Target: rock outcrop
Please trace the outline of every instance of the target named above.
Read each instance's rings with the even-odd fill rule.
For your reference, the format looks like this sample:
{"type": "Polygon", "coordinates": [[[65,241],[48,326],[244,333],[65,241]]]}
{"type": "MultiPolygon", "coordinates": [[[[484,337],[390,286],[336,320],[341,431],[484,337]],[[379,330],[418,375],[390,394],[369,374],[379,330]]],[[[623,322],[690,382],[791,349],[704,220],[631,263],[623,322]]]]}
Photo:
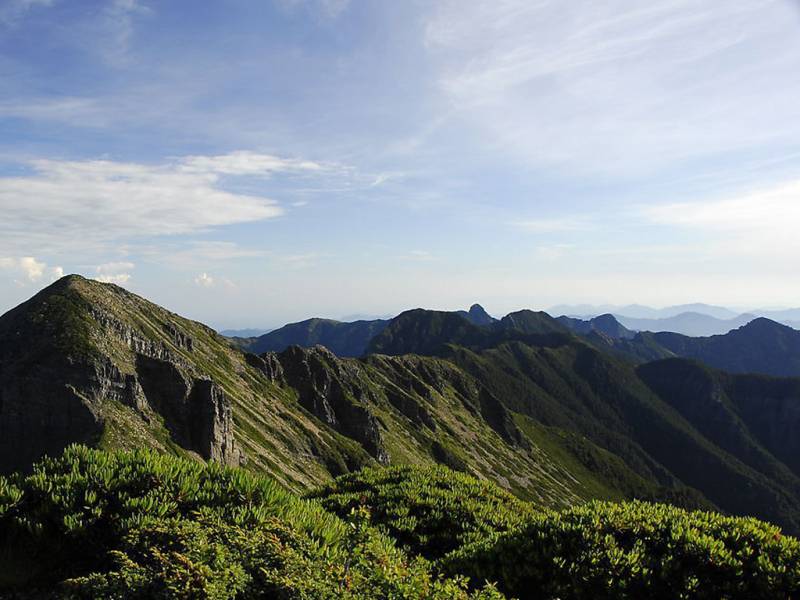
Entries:
{"type": "Polygon", "coordinates": [[[280,354],[268,353],[260,357],[266,365],[274,365],[276,359],[281,367],[283,380],[297,391],[300,404],[307,410],[341,433],[356,440],[380,463],[389,463],[389,455],[383,447],[379,422],[366,405],[376,400],[368,386],[360,380],[357,363],[342,361],[322,345],[307,349],[292,345],[280,354]]]}

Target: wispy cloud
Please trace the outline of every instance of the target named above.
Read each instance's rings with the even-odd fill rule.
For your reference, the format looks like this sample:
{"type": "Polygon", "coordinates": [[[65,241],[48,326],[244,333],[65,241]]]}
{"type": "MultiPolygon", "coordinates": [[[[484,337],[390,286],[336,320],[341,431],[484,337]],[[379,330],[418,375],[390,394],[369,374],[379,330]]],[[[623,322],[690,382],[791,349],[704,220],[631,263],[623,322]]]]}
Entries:
{"type": "Polygon", "coordinates": [[[51,6],[56,0],[5,0],[0,7],[0,27],[5,26],[13,26],[29,11],[36,8],[51,6]]]}
{"type": "Polygon", "coordinates": [[[225,225],[270,219],[282,214],[283,210],[275,201],[265,197],[228,192],[219,186],[220,174],[211,168],[200,171],[186,171],[183,162],[149,165],[102,160],[90,161],[66,161],[38,160],[31,164],[32,172],[28,175],[0,178],[0,210],[4,216],[0,224],[0,249],[7,244],[24,242],[34,231],[40,243],[43,238],[70,243],[76,246],[89,241],[120,240],[137,237],[194,233],[225,225]]]}
{"type": "Polygon", "coordinates": [[[773,264],[792,263],[796,265],[800,257],[800,237],[797,233],[797,226],[800,221],[800,181],[795,181],[722,199],[706,199],[693,202],[671,203],[640,208],[640,214],[651,223],[677,228],[702,236],[706,248],[730,259],[735,257],[768,258],[773,264]]]}
{"type": "Polygon", "coordinates": [[[345,167],[334,165],[326,165],[313,161],[291,158],[283,158],[277,156],[246,151],[238,151],[229,154],[214,156],[191,156],[180,159],[180,169],[185,172],[194,173],[209,173],[229,175],[243,175],[268,176],[278,173],[298,173],[307,172],[316,173],[327,171],[340,170],[345,167]]]}
{"type": "Polygon", "coordinates": [[[569,233],[574,232],[587,231],[593,229],[594,225],[587,220],[581,218],[567,217],[562,217],[558,218],[530,219],[511,222],[513,226],[528,233],[539,234],[569,233]]]}
{"type": "Polygon", "coordinates": [[[309,11],[316,16],[329,19],[337,17],[345,11],[350,5],[350,0],[278,0],[279,4],[283,6],[287,11],[294,11],[301,7],[309,11]]]}
{"type": "Polygon", "coordinates": [[[268,254],[265,250],[243,247],[238,243],[227,241],[207,241],[190,240],[173,243],[165,243],[137,248],[137,252],[150,262],[167,265],[179,269],[207,269],[211,265],[218,265],[227,262],[264,257],[268,254]]]}
{"type": "Polygon", "coordinates": [[[690,160],[776,144],[793,144],[800,133],[800,81],[794,75],[800,68],[800,41],[797,16],[791,2],[752,0],[720,4],[699,3],[686,0],[659,0],[649,3],[576,1],[572,2],[514,0],[468,3],[452,0],[441,3],[427,26],[427,46],[440,67],[439,87],[465,120],[489,133],[494,146],[534,165],[567,165],[572,169],[620,174],[659,169],[690,160]]]}
{"type": "Polygon", "coordinates": [[[135,19],[151,15],[152,10],[139,0],[110,0],[103,10],[100,18],[95,25],[96,36],[92,41],[94,48],[103,47],[102,57],[105,61],[118,66],[127,63],[130,42],[135,30],[135,19]]]}

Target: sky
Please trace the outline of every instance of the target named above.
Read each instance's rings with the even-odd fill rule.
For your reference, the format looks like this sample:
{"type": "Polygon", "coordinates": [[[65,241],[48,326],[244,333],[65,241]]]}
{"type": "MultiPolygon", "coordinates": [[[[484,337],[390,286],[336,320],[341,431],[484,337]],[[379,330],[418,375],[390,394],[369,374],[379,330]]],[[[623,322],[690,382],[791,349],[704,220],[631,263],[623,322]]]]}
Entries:
{"type": "Polygon", "coordinates": [[[457,309],[479,301],[493,314],[563,303],[668,304],[699,302],[748,307],[800,305],[800,5],[797,0],[570,0],[405,0],[397,2],[370,0],[0,0],[0,313],[12,307],[64,274],[75,273],[123,286],[175,311],[219,328],[272,327],[313,316],[384,315],[415,307],[457,309]]]}

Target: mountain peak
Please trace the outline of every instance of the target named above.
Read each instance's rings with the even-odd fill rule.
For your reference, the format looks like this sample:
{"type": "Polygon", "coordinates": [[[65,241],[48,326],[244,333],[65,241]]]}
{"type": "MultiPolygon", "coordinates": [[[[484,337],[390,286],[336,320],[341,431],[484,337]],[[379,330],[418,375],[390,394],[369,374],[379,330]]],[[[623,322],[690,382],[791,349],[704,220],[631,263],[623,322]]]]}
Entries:
{"type": "Polygon", "coordinates": [[[758,317],[739,327],[737,331],[742,332],[756,333],[781,332],[786,332],[797,333],[792,328],[785,325],[764,317],[758,317]]]}
{"type": "Polygon", "coordinates": [[[487,325],[492,323],[496,320],[489,315],[483,307],[479,303],[474,303],[470,308],[467,314],[469,319],[473,324],[480,325],[487,325]]]}

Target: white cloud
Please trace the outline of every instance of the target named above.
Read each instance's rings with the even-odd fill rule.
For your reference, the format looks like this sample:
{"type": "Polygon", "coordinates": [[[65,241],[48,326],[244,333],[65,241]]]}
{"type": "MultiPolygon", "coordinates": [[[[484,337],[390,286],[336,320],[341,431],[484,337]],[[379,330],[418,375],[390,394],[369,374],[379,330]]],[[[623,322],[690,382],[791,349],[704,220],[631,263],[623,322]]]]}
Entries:
{"type": "Polygon", "coordinates": [[[114,162],[105,160],[71,161],[38,160],[32,163],[33,173],[21,176],[0,178],[0,210],[4,216],[0,224],[0,251],[9,246],[52,245],[71,248],[130,238],[194,233],[225,225],[257,221],[277,217],[284,212],[276,202],[268,198],[225,191],[218,185],[219,175],[214,172],[186,172],[180,163],[153,165],[114,162]]]}
{"type": "Polygon", "coordinates": [[[180,269],[199,269],[208,268],[209,263],[217,264],[240,259],[251,259],[265,256],[269,253],[263,250],[243,247],[234,242],[224,241],[191,241],[178,244],[162,244],[140,248],[136,250],[151,262],[156,262],[180,269]]]}
{"type": "Polygon", "coordinates": [[[800,42],[798,16],[794,3],[775,0],[743,0],[725,3],[693,0],[613,1],[498,0],[493,2],[446,1],[439,4],[427,26],[426,45],[439,70],[440,89],[465,122],[478,127],[492,147],[530,164],[614,173],[638,173],[680,164],[688,160],[765,147],[769,144],[793,145],[800,134],[800,80],[795,76],[800,68],[800,42]]]}
{"type": "Polygon", "coordinates": [[[796,231],[800,218],[800,180],[731,198],[717,200],[677,203],[647,207],[642,210],[650,220],[658,223],[724,231],[746,231],[759,230],[769,234],[781,231],[796,231]]]}
{"type": "Polygon", "coordinates": [[[773,264],[787,263],[795,265],[800,261],[800,237],[797,233],[797,227],[800,222],[800,180],[727,198],[667,204],[641,208],[640,212],[646,220],[654,224],[675,227],[701,236],[708,251],[729,258],[745,256],[766,259],[773,264]]]}
{"type": "Polygon", "coordinates": [[[49,283],[63,276],[63,268],[59,266],[50,267],[45,263],[30,256],[24,257],[0,257],[0,270],[10,272],[15,277],[14,281],[19,285],[24,285],[30,283],[36,283],[44,280],[49,283]]]}
{"type": "Polygon", "coordinates": [[[197,286],[208,288],[214,286],[214,278],[207,273],[203,272],[196,277],[194,281],[197,286]]]}
{"type": "Polygon", "coordinates": [[[130,262],[112,262],[99,265],[95,268],[96,274],[94,278],[99,281],[106,283],[112,283],[120,285],[128,282],[131,277],[130,271],[134,269],[135,265],[130,262]]]}
{"type": "Polygon", "coordinates": [[[229,175],[256,175],[267,176],[281,172],[318,172],[333,168],[316,162],[300,159],[284,158],[266,154],[262,154],[246,151],[238,151],[229,154],[214,156],[191,156],[181,159],[181,171],[193,173],[211,173],[229,175]]]}

